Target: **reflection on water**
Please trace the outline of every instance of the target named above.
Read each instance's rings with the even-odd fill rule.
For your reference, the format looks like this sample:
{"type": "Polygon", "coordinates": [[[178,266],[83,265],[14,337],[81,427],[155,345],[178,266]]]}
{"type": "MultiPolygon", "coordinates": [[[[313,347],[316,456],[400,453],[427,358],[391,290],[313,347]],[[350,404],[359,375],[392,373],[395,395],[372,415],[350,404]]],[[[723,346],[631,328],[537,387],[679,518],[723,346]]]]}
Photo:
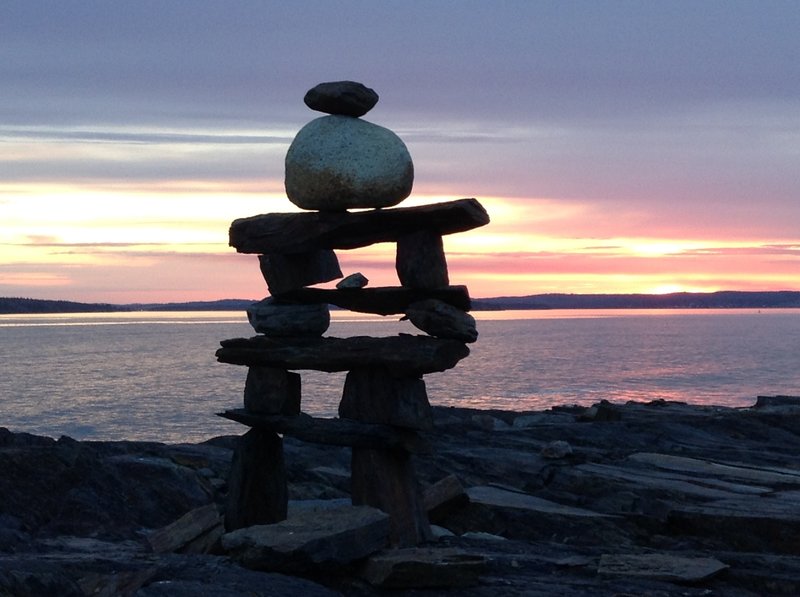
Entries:
{"type": "MultiPolygon", "coordinates": [[[[618,311],[513,311],[475,312],[480,334],[468,357],[453,370],[424,377],[433,404],[524,410],[569,403],[590,404],[604,398],[614,401],[662,399],[746,407],[760,394],[800,394],[800,369],[796,365],[800,347],[800,309],[788,310],[618,311]]],[[[120,438],[168,441],[194,441],[224,433],[240,433],[242,427],[217,417],[213,413],[240,406],[246,369],[216,362],[213,354],[222,338],[253,335],[243,312],[142,313],[0,316],[0,426],[55,436],[66,434],[79,438],[120,438]]],[[[383,317],[333,311],[329,336],[418,334],[408,322],[398,322],[398,316],[383,317]]],[[[303,409],[321,417],[335,415],[345,375],[303,371],[303,409]]]]}

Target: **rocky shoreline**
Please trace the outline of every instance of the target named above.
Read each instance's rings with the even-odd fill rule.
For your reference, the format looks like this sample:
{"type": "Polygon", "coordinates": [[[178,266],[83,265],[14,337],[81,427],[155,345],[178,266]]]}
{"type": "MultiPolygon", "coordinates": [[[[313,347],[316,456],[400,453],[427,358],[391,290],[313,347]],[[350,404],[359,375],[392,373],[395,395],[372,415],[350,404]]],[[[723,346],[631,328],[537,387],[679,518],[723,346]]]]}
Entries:
{"type": "Polygon", "coordinates": [[[249,560],[223,540],[220,521],[235,437],[216,438],[200,444],[58,440],[0,429],[0,595],[104,595],[169,596],[320,595],[426,594],[493,595],[787,595],[800,594],[800,397],[760,397],[753,407],[737,409],[664,402],[615,404],[604,402],[589,408],[563,407],[541,412],[483,411],[434,407],[434,430],[425,435],[433,449],[413,457],[438,540],[418,548],[346,555],[348,545],[366,549],[369,540],[381,541],[374,512],[368,522],[348,509],[350,449],[305,443],[286,437],[285,454],[292,520],[321,525],[330,518],[356,516],[362,526],[317,537],[278,560],[249,560]]]}

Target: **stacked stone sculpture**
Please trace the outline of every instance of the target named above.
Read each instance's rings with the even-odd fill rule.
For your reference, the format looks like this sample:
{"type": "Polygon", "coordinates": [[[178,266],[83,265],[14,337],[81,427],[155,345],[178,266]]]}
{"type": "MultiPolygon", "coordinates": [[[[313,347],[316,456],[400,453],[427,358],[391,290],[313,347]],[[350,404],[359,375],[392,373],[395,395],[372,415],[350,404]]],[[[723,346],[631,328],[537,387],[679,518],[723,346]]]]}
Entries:
{"type": "Polygon", "coordinates": [[[307,124],[299,132],[287,152],[285,180],[288,199],[307,212],[266,214],[235,220],[230,227],[230,244],[240,253],[256,254],[271,296],[248,309],[248,318],[259,336],[222,341],[216,357],[222,362],[248,366],[243,409],[228,410],[221,415],[249,426],[234,457],[226,516],[227,530],[284,520],[288,511],[281,433],[305,440],[352,447],[352,502],[381,508],[391,516],[391,538],[395,545],[414,545],[431,537],[410,455],[426,448],[420,433],[432,429],[432,413],[422,376],[451,368],[470,353],[466,345],[477,338],[467,287],[450,285],[441,236],[472,229],[489,223],[488,214],[474,198],[416,207],[385,209],[398,204],[412,192],[413,164],[404,143],[393,132],[360,119],[378,100],[377,94],[359,83],[345,81],[319,84],[306,94],[305,104],[328,114],[307,124]],[[399,286],[370,288],[363,274],[351,274],[332,289],[310,287],[343,277],[334,250],[354,249],[381,242],[395,242],[399,286]],[[402,316],[427,335],[334,338],[323,336],[329,325],[331,304],[353,311],[402,316]],[[296,370],[347,371],[338,419],[313,418],[301,412],[301,379],[296,370]]]}

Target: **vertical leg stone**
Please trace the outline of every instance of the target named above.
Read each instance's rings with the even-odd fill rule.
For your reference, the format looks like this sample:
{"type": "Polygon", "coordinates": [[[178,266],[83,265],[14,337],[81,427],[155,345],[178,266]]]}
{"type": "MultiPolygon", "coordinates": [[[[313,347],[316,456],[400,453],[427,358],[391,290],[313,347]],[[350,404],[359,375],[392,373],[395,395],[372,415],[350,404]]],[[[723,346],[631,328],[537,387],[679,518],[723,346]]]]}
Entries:
{"type": "Polygon", "coordinates": [[[393,545],[409,547],[433,539],[422,495],[410,456],[406,451],[362,448],[353,448],[351,470],[351,484],[352,504],[357,505],[367,505],[378,508],[390,515],[390,540],[393,545]]]}
{"type": "Polygon", "coordinates": [[[430,231],[423,230],[403,236],[397,240],[396,257],[396,269],[401,285],[410,288],[430,289],[443,287],[449,285],[449,278],[446,260],[441,236],[430,231]]]}
{"type": "Polygon", "coordinates": [[[301,400],[301,379],[299,374],[276,368],[257,366],[253,366],[248,369],[244,393],[244,408],[257,414],[294,416],[300,414],[301,400]]]}
{"type": "Polygon", "coordinates": [[[371,423],[378,423],[420,430],[428,430],[433,428],[433,417],[424,382],[421,378],[392,377],[383,366],[351,370],[346,377],[342,400],[339,406],[339,416],[371,423]]]}
{"type": "Polygon", "coordinates": [[[287,484],[283,453],[283,439],[275,433],[254,428],[241,437],[233,458],[228,483],[229,487],[225,517],[225,529],[229,531],[258,524],[269,524],[285,520],[287,516],[288,498],[287,484]]]}
{"type": "MultiPolygon", "coordinates": [[[[391,540],[394,545],[411,546],[430,540],[432,536],[421,492],[410,454],[402,450],[363,448],[354,447],[352,452],[351,487],[353,505],[371,505],[391,515],[391,540]]],[[[423,380],[416,378],[393,378],[384,367],[376,367],[353,370],[348,373],[339,412],[342,417],[370,423],[379,423],[415,429],[428,429],[432,423],[431,411],[423,380]]]]}
{"type": "Polygon", "coordinates": [[[276,295],[306,286],[341,278],[342,274],[334,250],[324,249],[306,253],[292,254],[267,254],[259,256],[260,269],[271,294],[276,295]]]}

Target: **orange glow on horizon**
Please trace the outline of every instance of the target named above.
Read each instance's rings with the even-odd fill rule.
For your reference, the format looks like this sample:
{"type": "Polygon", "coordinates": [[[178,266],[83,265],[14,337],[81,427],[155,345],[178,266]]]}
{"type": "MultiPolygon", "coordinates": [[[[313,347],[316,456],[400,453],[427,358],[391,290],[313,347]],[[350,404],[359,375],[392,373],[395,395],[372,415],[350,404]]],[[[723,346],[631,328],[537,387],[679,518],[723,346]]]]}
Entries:
{"type": "MultiPolygon", "coordinates": [[[[0,295],[105,302],[209,300],[234,297],[259,298],[267,293],[254,256],[238,254],[227,245],[227,230],[232,220],[262,213],[299,211],[283,194],[281,181],[245,181],[231,184],[175,180],[168,184],[133,183],[0,185],[0,295]]],[[[451,283],[469,285],[471,297],[518,296],[553,292],[576,293],[654,293],[729,290],[788,290],[800,288],[798,269],[800,246],[792,239],[754,239],[748,240],[629,237],[596,227],[591,237],[570,234],[572,223],[593,215],[579,203],[560,202],[545,198],[478,197],[492,218],[488,226],[444,238],[451,283]]],[[[373,286],[397,284],[392,243],[337,253],[344,275],[361,270],[373,286]]],[[[418,193],[398,207],[428,204],[464,197],[418,193]]]]}

